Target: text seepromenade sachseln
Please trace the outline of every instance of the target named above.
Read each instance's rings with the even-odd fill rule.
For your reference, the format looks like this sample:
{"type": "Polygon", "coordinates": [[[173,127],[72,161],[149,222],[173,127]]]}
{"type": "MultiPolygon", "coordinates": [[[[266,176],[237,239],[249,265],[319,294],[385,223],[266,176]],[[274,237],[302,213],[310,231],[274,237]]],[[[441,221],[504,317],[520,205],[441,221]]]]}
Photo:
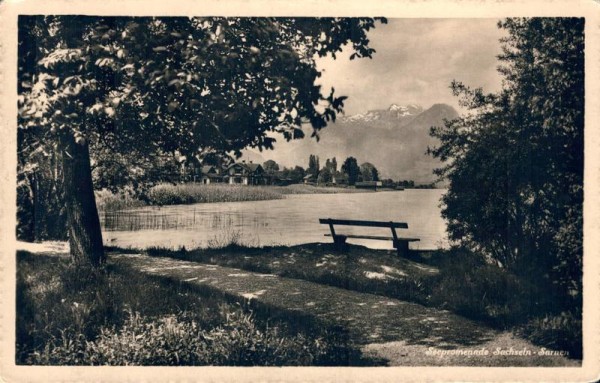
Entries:
{"type": "Polygon", "coordinates": [[[490,350],[484,347],[475,349],[437,349],[433,347],[429,347],[425,353],[426,355],[449,356],[535,356],[567,356],[569,355],[568,351],[556,350],[550,350],[542,347],[538,350],[532,350],[528,348],[516,349],[512,347],[506,348],[496,347],[494,350],[490,350]]]}

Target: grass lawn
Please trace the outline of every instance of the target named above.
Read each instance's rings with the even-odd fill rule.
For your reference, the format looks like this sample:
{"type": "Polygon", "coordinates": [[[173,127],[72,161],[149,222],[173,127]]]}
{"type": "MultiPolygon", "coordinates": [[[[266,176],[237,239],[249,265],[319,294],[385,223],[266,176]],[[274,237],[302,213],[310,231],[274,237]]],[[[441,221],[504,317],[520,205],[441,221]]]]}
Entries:
{"type": "Polygon", "coordinates": [[[505,330],[520,334],[536,344],[558,350],[568,350],[571,357],[580,358],[582,351],[581,318],[577,313],[578,302],[574,301],[568,306],[575,309],[571,312],[557,311],[553,298],[531,282],[519,278],[496,266],[487,264],[474,255],[458,250],[423,252],[412,254],[415,261],[397,257],[395,251],[375,250],[350,244],[344,252],[336,252],[331,244],[315,243],[289,247],[283,246],[256,248],[249,248],[237,245],[231,245],[218,249],[177,250],[147,249],[148,255],[173,257],[178,259],[207,263],[305,280],[322,284],[414,302],[431,307],[446,309],[500,330],[505,330]]]}
{"type": "Polygon", "coordinates": [[[560,356],[549,357],[538,354],[540,348],[508,331],[500,331],[444,310],[372,294],[367,294],[298,279],[279,277],[275,275],[244,271],[232,268],[164,257],[152,257],[141,254],[114,254],[116,258],[142,273],[183,282],[204,289],[217,291],[238,301],[269,313],[286,313],[286,319],[299,318],[304,322],[315,318],[339,329],[336,333],[347,339],[349,343],[360,345],[361,349],[370,356],[385,359],[392,365],[524,366],[553,366],[578,365],[577,361],[560,356]],[[462,357],[450,354],[429,353],[430,349],[442,353],[460,350],[467,351],[482,348],[488,351],[488,355],[462,357]],[[523,349],[530,350],[531,354],[526,356],[492,354],[498,348],[510,350],[523,349]]]}
{"type": "Polygon", "coordinates": [[[17,364],[52,365],[316,365],[368,365],[376,362],[361,357],[360,353],[337,334],[312,322],[287,322],[270,318],[269,313],[256,312],[228,301],[221,296],[212,295],[175,281],[150,277],[113,261],[98,273],[71,267],[67,259],[54,256],[35,255],[21,250],[17,255],[17,364]]]}
{"type": "MultiPolygon", "coordinates": [[[[581,358],[581,319],[576,314],[550,311],[533,312],[529,286],[460,252],[447,251],[416,254],[417,261],[398,258],[395,252],[369,249],[351,245],[344,253],[334,252],[331,244],[308,244],[294,247],[248,248],[232,245],[219,249],[185,251],[147,250],[149,254],[237,268],[289,277],[273,286],[274,302],[247,305],[220,290],[239,279],[226,277],[217,289],[179,279],[141,273],[138,265],[127,256],[109,257],[109,263],[101,272],[92,273],[69,266],[68,259],[58,256],[66,249],[48,246],[18,252],[17,299],[17,363],[45,365],[319,365],[381,365],[382,358],[405,365],[444,365],[461,364],[450,357],[421,359],[429,345],[436,347],[444,344],[471,345],[470,337],[481,334],[474,343],[490,348],[531,344],[555,350],[568,350],[572,362],[581,358]],[[288,293],[283,284],[304,283],[302,279],[337,287],[343,297],[319,309],[320,300],[305,301],[318,293],[302,286],[304,298],[288,293]],[[347,329],[368,336],[380,331],[382,337],[366,342],[325,320],[329,315],[354,324],[347,329]],[[428,321],[437,318],[453,318],[452,325],[431,330],[428,321]],[[360,312],[365,303],[359,299],[375,300],[380,312],[360,312]],[[325,312],[312,316],[288,307],[302,307],[312,302],[311,310],[325,312]],[[394,305],[378,304],[387,300],[376,295],[400,298],[394,305]],[[449,310],[478,321],[473,322],[452,315],[449,310]],[[413,308],[423,314],[395,312],[413,308]],[[378,294],[374,295],[355,294],[352,290],[378,294]],[[401,302],[412,301],[428,307],[401,302]],[[407,321],[407,315],[417,321],[407,321]]],[[[540,361],[541,365],[571,362],[557,359],[540,361]]],[[[127,253],[118,249],[108,249],[110,253],[127,253]]],[[[252,290],[253,286],[244,286],[243,291],[252,290]]],[[[196,269],[184,265],[186,272],[196,269]]],[[[487,362],[473,360],[474,365],[487,362]]]]}

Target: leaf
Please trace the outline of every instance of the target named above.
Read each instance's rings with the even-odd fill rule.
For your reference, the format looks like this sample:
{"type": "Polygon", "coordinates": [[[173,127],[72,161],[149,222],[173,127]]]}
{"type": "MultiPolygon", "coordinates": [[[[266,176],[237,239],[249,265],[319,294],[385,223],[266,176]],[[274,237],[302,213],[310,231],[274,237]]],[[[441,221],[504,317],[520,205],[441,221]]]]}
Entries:
{"type": "Polygon", "coordinates": [[[168,104],[167,108],[169,112],[172,112],[179,108],[179,102],[175,101],[173,101],[168,104]]]}

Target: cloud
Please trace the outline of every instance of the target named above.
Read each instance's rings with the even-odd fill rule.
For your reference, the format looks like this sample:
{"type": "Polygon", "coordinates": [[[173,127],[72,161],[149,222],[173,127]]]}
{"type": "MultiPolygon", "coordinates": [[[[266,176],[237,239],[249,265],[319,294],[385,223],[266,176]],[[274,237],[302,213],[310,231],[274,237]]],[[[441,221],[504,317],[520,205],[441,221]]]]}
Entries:
{"type": "Polygon", "coordinates": [[[447,103],[458,108],[458,103],[449,90],[450,82],[455,79],[475,87],[482,87],[487,91],[497,91],[500,86],[500,78],[496,70],[497,62],[496,56],[500,53],[499,38],[505,34],[496,27],[497,19],[390,19],[388,25],[379,25],[369,33],[370,44],[377,51],[372,59],[349,60],[350,50],[346,49],[339,55],[337,60],[323,59],[318,61],[319,67],[325,71],[319,82],[326,87],[335,87],[337,93],[349,96],[346,105],[346,114],[355,114],[371,109],[386,108],[391,103],[417,103],[427,107],[434,103],[447,103]]]}

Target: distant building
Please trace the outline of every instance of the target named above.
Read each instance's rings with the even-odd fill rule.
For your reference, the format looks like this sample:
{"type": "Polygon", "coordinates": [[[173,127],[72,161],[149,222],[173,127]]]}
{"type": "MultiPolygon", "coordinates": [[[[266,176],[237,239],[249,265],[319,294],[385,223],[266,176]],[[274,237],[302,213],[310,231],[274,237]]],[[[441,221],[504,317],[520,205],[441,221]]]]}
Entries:
{"type": "Polygon", "coordinates": [[[182,161],[180,171],[180,178],[181,182],[192,182],[206,184],[223,183],[245,185],[262,185],[275,184],[284,185],[289,183],[288,179],[274,175],[266,174],[264,168],[259,164],[244,161],[232,164],[224,167],[213,165],[202,165],[200,161],[194,157],[190,159],[182,161]]]}
{"type": "Polygon", "coordinates": [[[230,184],[255,185],[266,185],[268,182],[268,177],[266,177],[263,167],[259,164],[255,164],[251,162],[247,163],[244,160],[240,163],[235,163],[231,165],[226,169],[226,173],[224,177],[224,181],[230,184]]]}
{"type": "Polygon", "coordinates": [[[316,178],[313,174],[309,174],[303,177],[303,183],[306,184],[312,184],[316,182],[316,178]]]}
{"type": "Polygon", "coordinates": [[[202,166],[199,160],[195,157],[188,158],[182,157],[180,160],[180,182],[196,182],[200,178],[201,172],[201,168],[202,166]]]}
{"type": "Polygon", "coordinates": [[[267,183],[270,185],[282,186],[286,186],[294,183],[293,179],[284,175],[284,172],[280,171],[276,171],[271,174],[266,174],[266,177],[268,177],[267,183]]]}
{"type": "Polygon", "coordinates": [[[199,182],[203,184],[219,183],[223,182],[223,177],[219,168],[215,166],[208,165],[200,166],[200,173],[198,177],[194,179],[194,182],[199,182]]]}

